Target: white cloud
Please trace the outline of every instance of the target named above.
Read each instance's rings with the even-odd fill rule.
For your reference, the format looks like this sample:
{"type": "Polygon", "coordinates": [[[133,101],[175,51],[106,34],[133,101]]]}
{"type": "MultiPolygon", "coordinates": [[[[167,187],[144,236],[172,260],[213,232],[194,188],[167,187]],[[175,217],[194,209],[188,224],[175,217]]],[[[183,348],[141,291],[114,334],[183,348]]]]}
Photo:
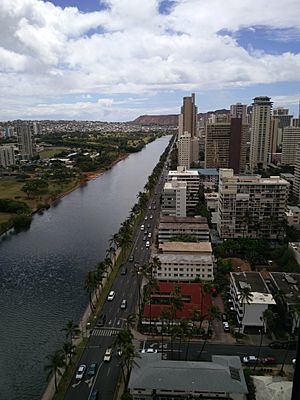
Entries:
{"type": "MultiPolygon", "coordinates": [[[[286,0],[273,7],[260,0],[227,0],[226,4],[221,0],[177,0],[168,15],[158,13],[159,0],[142,0],[106,0],[107,7],[101,11],[83,13],[72,7],[63,9],[41,0],[0,0],[0,84],[3,92],[0,100],[1,118],[9,119],[23,105],[24,115],[36,112],[32,106],[32,99],[36,98],[36,109],[55,118],[55,112],[63,113],[68,117],[68,110],[60,108],[54,99],[60,96],[98,94],[101,98],[120,93],[147,95],[168,90],[206,90],[220,88],[245,87],[259,83],[271,83],[300,80],[300,55],[291,53],[275,55],[249,48],[248,51],[241,47],[233,37],[217,35],[220,30],[237,31],[243,27],[268,26],[268,32],[273,29],[285,29],[297,37],[299,30],[298,18],[300,7],[299,0],[286,0]],[[15,100],[15,107],[6,108],[5,103],[7,96],[15,100]],[[17,98],[22,92],[22,99],[17,98]]],[[[94,102],[80,102],[71,106],[72,113],[98,116],[94,102]]],[[[119,103],[115,102],[108,106],[114,108],[115,115],[124,114],[119,103]]]]}

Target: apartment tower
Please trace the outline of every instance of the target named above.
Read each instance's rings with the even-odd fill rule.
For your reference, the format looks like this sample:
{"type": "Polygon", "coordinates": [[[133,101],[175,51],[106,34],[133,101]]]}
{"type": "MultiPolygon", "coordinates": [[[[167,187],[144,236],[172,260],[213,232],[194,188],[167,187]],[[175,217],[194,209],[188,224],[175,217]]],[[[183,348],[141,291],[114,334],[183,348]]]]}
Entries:
{"type": "Polygon", "coordinates": [[[251,138],[250,151],[250,170],[253,171],[263,168],[264,170],[267,166],[271,143],[271,121],[272,103],[269,97],[266,96],[254,97],[252,116],[251,138]]]}
{"type": "Polygon", "coordinates": [[[30,125],[26,123],[22,124],[21,124],[16,127],[18,144],[21,157],[24,160],[28,160],[32,159],[34,152],[34,145],[32,137],[32,133],[30,125]]]}

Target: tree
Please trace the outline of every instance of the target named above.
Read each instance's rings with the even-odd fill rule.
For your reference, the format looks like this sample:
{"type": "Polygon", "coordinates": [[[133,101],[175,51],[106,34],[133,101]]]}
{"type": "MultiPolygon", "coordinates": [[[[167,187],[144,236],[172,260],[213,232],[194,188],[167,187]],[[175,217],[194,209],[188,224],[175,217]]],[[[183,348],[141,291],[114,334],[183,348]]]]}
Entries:
{"type": "Polygon", "coordinates": [[[89,296],[89,302],[92,313],[93,312],[95,307],[92,300],[92,295],[97,286],[97,282],[96,275],[95,271],[89,271],[86,276],[84,284],[84,288],[87,292],[89,296]]]}
{"type": "Polygon", "coordinates": [[[80,330],[77,324],[75,324],[73,320],[68,320],[65,328],[62,329],[62,331],[65,331],[67,341],[69,338],[69,342],[72,344],[74,336],[80,332],[80,330]]]}
{"type": "Polygon", "coordinates": [[[76,346],[71,343],[73,342],[68,342],[68,341],[64,343],[63,348],[64,355],[66,364],[66,366],[68,366],[70,365],[72,360],[72,356],[76,353],[76,346]]]}
{"type": "Polygon", "coordinates": [[[54,374],[55,391],[57,392],[58,389],[57,384],[57,377],[58,375],[62,375],[61,369],[65,366],[64,354],[62,350],[58,350],[51,354],[46,357],[49,363],[44,367],[45,371],[48,371],[47,379],[48,381],[51,375],[54,374]]]}
{"type": "Polygon", "coordinates": [[[199,359],[201,356],[207,341],[209,334],[210,329],[211,331],[211,325],[213,320],[220,320],[221,318],[221,312],[219,308],[217,306],[213,305],[208,309],[208,319],[209,323],[208,327],[208,331],[205,335],[204,340],[199,356],[199,359]]]}
{"type": "MultiPolygon", "coordinates": [[[[252,301],[253,295],[250,288],[249,287],[245,287],[241,289],[240,290],[238,296],[238,300],[243,306],[243,314],[242,321],[244,318],[245,314],[245,310],[246,302],[248,305],[252,301]]],[[[241,324],[239,324],[239,332],[240,334],[240,330],[241,324]]]]}

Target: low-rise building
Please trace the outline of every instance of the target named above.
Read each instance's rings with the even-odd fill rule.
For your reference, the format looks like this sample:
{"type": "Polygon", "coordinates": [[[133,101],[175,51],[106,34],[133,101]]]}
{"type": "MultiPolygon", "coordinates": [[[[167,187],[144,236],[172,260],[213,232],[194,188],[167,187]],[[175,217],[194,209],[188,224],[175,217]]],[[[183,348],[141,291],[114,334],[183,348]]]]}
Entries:
{"type": "Polygon", "coordinates": [[[212,399],[217,398],[224,399],[245,400],[245,396],[248,392],[240,360],[238,356],[212,356],[212,361],[185,361],[163,360],[160,353],[148,354],[140,354],[140,356],[134,361],[128,387],[130,392],[134,400],[149,400],[154,398],[158,400],[193,399],[212,399]]]}
{"type": "Polygon", "coordinates": [[[163,218],[169,218],[167,217],[162,217],[160,221],[159,226],[158,239],[159,243],[167,242],[175,236],[182,235],[190,235],[194,237],[199,241],[204,242],[209,242],[209,229],[206,218],[182,217],[172,217],[167,220],[163,218]]]}
{"type": "Polygon", "coordinates": [[[214,278],[213,270],[214,266],[211,243],[207,242],[191,243],[193,242],[164,242],[159,245],[159,252],[157,255],[161,264],[157,270],[154,273],[158,280],[173,281],[186,281],[190,282],[198,278],[199,279],[207,281],[212,281],[214,278]]]}
{"type": "Polygon", "coordinates": [[[295,273],[273,272],[270,275],[272,279],[272,283],[274,288],[274,294],[277,303],[281,309],[281,313],[284,319],[285,325],[289,331],[294,333],[296,328],[299,328],[300,324],[299,306],[300,300],[300,273],[295,273]]]}
{"type": "Polygon", "coordinates": [[[219,173],[218,169],[216,168],[199,168],[201,169],[197,169],[197,170],[199,174],[200,183],[203,185],[204,189],[209,189],[213,190],[213,191],[218,189],[219,173]]]}
{"type": "Polygon", "coordinates": [[[237,321],[241,328],[241,332],[244,332],[245,328],[264,328],[264,322],[262,318],[264,311],[268,309],[268,307],[276,304],[276,303],[264,280],[259,272],[232,272],[230,275],[230,292],[233,302],[233,307],[236,313],[237,321]],[[242,293],[245,288],[249,288],[251,295],[249,298],[243,298],[242,293]]]}

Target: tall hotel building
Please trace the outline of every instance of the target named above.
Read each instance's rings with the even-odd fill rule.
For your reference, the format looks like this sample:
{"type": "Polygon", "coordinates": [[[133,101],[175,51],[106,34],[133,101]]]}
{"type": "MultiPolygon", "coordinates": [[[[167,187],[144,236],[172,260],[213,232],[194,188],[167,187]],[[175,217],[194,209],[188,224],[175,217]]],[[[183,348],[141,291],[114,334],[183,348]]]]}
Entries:
{"type": "Polygon", "coordinates": [[[255,97],[253,104],[252,121],[251,134],[250,157],[250,170],[253,171],[263,168],[264,170],[267,166],[271,143],[271,121],[272,103],[269,97],[265,96],[255,97]]]}
{"type": "Polygon", "coordinates": [[[226,120],[217,118],[208,121],[206,127],[205,150],[205,168],[232,168],[235,173],[240,173],[245,171],[246,163],[247,142],[249,139],[249,127],[247,124],[243,124],[243,116],[235,118],[231,118],[226,117],[226,120]]]}
{"type": "Polygon", "coordinates": [[[179,117],[178,138],[178,165],[184,167],[189,168],[192,162],[198,161],[199,155],[199,141],[197,137],[197,108],[195,104],[195,95],[193,92],[192,96],[188,96],[183,98],[183,105],[181,108],[181,113],[179,117]]]}
{"type": "Polygon", "coordinates": [[[281,233],[281,223],[285,218],[285,214],[289,189],[289,183],[285,180],[277,176],[272,176],[268,178],[263,178],[259,175],[234,175],[233,169],[220,169],[218,214],[217,227],[220,238],[256,238],[277,239],[281,233]]]}
{"type": "Polygon", "coordinates": [[[241,118],[242,120],[242,124],[244,125],[248,123],[247,106],[247,105],[240,103],[236,103],[235,105],[231,105],[230,108],[230,114],[232,118],[241,118]]]}
{"type": "Polygon", "coordinates": [[[297,146],[300,142],[300,127],[292,126],[288,126],[283,128],[282,143],[282,164],[295,166],[296,154],[296,148],[297,146]]]}

